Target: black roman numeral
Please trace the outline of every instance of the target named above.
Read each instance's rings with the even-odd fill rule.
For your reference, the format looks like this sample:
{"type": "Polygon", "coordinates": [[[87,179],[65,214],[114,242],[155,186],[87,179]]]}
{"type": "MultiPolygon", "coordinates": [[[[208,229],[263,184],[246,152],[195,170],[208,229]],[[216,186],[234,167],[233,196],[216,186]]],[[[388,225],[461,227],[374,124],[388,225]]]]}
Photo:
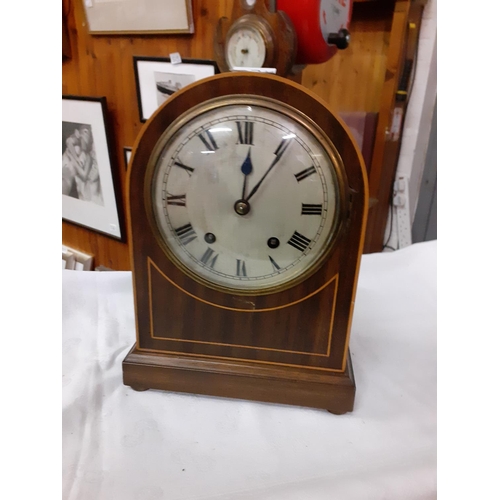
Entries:
{"type": "Polygon", "coordinates": [[[290,239],[287,243],[299,250],[303,252],[308,246],[311,242],[311,240],[306,237],[295,231],[291,238],[290,239]]]}
{"type": "Polygon", "coordinates": [[[183,169],[191,176],[192,172],[194,172],[194,169],[191,167],[185,165],[181,162],[179,161],[177,161],[173,164],[183,169]]]}
{"type": "Polygon", "coordinates": [[[207,265],[207,264],[212,268],[213,268],[218,257],[217,253],[213,258],[212,255],[214,254],[214,250],[210,248],[207,248],[207,249],[201,258],[201,262],[205,265],[207,265]]]}
{"type": "Polygon", "coordinates": [[[237,276],[242,276],[247,277],[246,266],[245,261],[238,259],[237,260],[237,276]]]}
{"type": "Polygon", "coordinates": [[[277,157],[281,157],[287,148],[291,143],[291,140],[289,139],[282,139],[282,140],[274,153],[277,157]]]}
{"type": "Polygon", "coordinates": [[[197,236],[191,224],[189,223],[176,229],[175,230],[176,235],[178,236],[182,244],[185,245],[197,238],[197,236]]]}
{"type": "Polygon", "coordinates": [[[238,144],[253,145],[253,129],[254,123],[248,121],[242,122],[240,121],[236,121],[238,132],[238,144]]]}
{"type": "Polygon", "coordinates": [[[186,194],[181,194],[183,195],[167,195],[166,201],[167,200],[168,205],[182,206],[185,207],[186,205],[186,194]]]}
{"type": "Polygon", "coordinates": [[[211,130],[207,130],[197,135],[209,151],[214,151],[218,149],[218,147],[213,136],[210,131],[211,130]]]}
{"type": "Polygon", "coordinates": [[[306,204],[302,203],[302,209],[301,214],[304,215],[321,215],[322,213],[322,209],[323,209],[321,204],[306,204]]]}
{"type": "Polygon", "coordinates": [[[315,173],[316,173],[316,170],[314,166],[312,166],[296,174],[295,175],[296,178],[298,182],[302,180],[315,173]]]}

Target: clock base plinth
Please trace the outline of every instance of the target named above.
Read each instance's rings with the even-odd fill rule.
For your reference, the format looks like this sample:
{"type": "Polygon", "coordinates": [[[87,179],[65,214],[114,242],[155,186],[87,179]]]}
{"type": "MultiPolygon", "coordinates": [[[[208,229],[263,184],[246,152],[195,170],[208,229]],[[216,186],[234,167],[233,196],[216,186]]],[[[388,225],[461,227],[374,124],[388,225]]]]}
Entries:
{"type": "Polygon", "coordinates": [[[312,371],[306,374],[305,370],[288,367],[256,367],[252,364],[228,360],[202,360],[193,357],[151,353],[137,350],[135,345],[123,360],[123,381],[125,385],[142,390],[151,389],[198,394],[325,409],[331,413],[339,415],[353,410],[355,391],[355,383],[350,356],[348,356],[346,370],[342,372],[316,374],[312,371]]]}
{"type": "Polygon", "coordinates": [[[143,392],[149,390],[149,387],[146,387],[134,385],[129,387],[132,387],[130,388],[137,392],[143,392]]]}

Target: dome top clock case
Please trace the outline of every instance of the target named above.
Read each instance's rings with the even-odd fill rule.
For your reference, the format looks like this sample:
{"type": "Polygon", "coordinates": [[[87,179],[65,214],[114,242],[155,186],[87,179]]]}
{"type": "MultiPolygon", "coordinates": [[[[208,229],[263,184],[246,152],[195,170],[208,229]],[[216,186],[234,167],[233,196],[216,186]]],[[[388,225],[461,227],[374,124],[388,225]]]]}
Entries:
{"type": "Polygon", "coordinates": [[[317,97],[296,83],[274,76],[245,73],[222,74],[196,83],[174,94],[146,123],[136,143],[128,175],[128,204],[137,334],[137,342],[123,362],[124,383],[138,390],[153,388],[325,408],[334,413],[344,413],[353,409],[355,385],[348,349],[348,342],[367,211],[367,182],[361,155],[345,126],[317,97]]]}

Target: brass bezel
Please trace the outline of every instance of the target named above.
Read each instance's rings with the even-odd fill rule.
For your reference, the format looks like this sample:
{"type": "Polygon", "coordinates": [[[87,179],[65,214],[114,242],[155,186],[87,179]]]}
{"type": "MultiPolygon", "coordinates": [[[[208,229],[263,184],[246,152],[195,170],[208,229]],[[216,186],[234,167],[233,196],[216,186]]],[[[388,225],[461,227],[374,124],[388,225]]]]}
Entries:
{"type": "Polygon", "coordinates": [[[254,14],[245,14],[245,15],[236,20],[229,29],[227,33],[224,45],[224,56],[227,66],[230,71],[232,67],[229,62],[228,57],[228,42],[232,35],[240,29],[247,28],[258,31],[264,40],[266,52],[264,62],[262,67],[273,67],[275,47],[273,33],[271,28],[267,21],[259,16],[254,14]]]}
{"type": "MultiPolygon", "coordinates": [[[[331,254],[346,222],[348,213],[347,204],[347,187],[345,171],[342,159],[336,148],[322,129],[311,119],[301,111],[288,104],[269,97],[246,94],[237,94],[210,99],[191,108],[182,114],[171,123],[163,133],[152,150],[146,169],[144,184],[144,194],[145,208],[150,226],[157,242],[172,263],[185,274],[195,281],[211,289],[231,295],[256,296],[278,293],[296,286],[304,281],[320,269],[331,254]],[[335,215],[330,236],[323,246],[320,258],[301,275],[281,284],[256,290],[243,290],[214,283],[200,276],[192,269],[187,266],[176,256],[162,236],[153,207],[153,180],[160,156],[170,140],[192,119],[215,109],[233,105],[260,106],[284,114],[304,127],[315,137],[326,152],[333,170],[333,177],[337,179],[335,215]]],[[[325,276],[325,281],[330,277],[325,276]]]]}

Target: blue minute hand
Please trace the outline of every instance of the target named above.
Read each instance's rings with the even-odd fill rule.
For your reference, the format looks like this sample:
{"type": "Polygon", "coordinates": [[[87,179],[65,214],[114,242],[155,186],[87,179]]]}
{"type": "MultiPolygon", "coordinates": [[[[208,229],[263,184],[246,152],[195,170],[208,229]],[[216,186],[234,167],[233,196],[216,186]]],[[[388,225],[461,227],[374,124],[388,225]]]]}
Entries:
{"type": "Polygon", "coordinates": [[[241,167],[241,170],[245,177],[244,176],[244,181],[242,195],[242,199],[245,199],[246,192],[247,176],[252,172],[253,168],[252,162],[251,159],[251,149],[250,147],[246,158],[241,167]]]}

